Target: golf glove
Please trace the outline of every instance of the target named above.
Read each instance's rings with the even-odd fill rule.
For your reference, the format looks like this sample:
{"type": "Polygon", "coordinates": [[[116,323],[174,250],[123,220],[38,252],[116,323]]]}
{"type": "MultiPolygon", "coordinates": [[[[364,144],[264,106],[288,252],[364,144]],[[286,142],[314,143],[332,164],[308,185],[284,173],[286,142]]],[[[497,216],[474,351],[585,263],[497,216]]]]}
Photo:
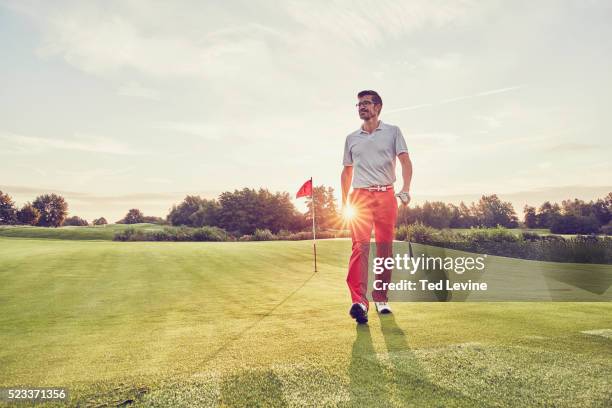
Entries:
{"type": "Polygon", "coordinates": [[[396,194],[394,195],[397,197],[401,200],[402,204],[407,205],[408,205],[411,199],[410,194],[407,192],[403,191],[396,194]]]}

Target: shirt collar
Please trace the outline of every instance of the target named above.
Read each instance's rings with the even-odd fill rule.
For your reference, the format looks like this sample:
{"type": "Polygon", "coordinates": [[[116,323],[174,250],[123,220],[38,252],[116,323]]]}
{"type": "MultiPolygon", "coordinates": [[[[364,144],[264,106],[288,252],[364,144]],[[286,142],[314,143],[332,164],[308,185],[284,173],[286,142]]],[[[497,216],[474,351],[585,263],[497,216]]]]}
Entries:
{"type": "MultiPolygon", "coordinates": [[[[384,125],[382,120],[379,120],[379,122],[377,128],[376,127],[375,131],[379,130],[383,130],[382,129],[384,125]]],[[[360,129],[360,134],[369,134],[363,128],[363,126],[361,126],[360,129]]]]}

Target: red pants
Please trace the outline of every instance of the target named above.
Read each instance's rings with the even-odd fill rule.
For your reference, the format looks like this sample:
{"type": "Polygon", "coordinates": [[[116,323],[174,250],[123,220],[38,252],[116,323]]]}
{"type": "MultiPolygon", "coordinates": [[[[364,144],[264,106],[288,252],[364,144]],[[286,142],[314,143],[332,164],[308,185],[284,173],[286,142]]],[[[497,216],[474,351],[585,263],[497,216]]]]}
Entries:
{"type": "MultiPolygon", "coordinates": [[[[372,192],[362,189],[354,189],[349,198],[349,203],[355,209],[355,214],[350,223],[352,239],[352,253],[349,263],[347,282],[353,303],[363,303],[368,308],[369,304],[366,297],[368,280],[368,269],[370,242],[372,227],[374,227],[377,252],[376,257],[393,257],[392,248],[394,237],[395,224],[397,216],[397,203],[393,189],[372,192]]],[[[372,295],[373,301],[387,301],[387,290],[373,290],[372,295]]],[[[387,283],[391,281],[391,270],[386,268],[382,274],[376,275],[375,279],[379,279],[387,283]]]]}

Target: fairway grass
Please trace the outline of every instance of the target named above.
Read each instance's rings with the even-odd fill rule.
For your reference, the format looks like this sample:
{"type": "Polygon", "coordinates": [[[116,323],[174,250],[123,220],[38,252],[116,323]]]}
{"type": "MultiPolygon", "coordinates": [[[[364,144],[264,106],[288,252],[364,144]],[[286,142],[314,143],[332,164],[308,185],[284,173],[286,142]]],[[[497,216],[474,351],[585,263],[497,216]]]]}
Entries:
{"type": "Polygon", "coordinates": [[[115,233],[128,229],[128,228],[154,231],[163,229],[163,226],[154,224],[144,223],[139,224],[111,224],[96,226],[65,226],[56,228],[50,227],[22,226],[0,226],[0,237],[27,238],[40,238],[51,239],[74,240],[113,240],[115,233]]]}
{"type": "MultiPolygon", "coordinates": [[[[467,406],[507,406],[606,407],[612,403],[612,340],[606,335],[612,327],[611,303],[394,303],[394,314],[382,317],[370,312],[370,325],[357,327],[348,315],[349,297],[345,282],[350,240],[330,240],[317,243],[319,272],[313,273],[311,241],[201,243],[81,241],[0,238],[0,387],[20,385],[69,387],[71,405],[200,406],[467,406]]],[[[534,261],[511,260],[529,267],[534,261]]]]}

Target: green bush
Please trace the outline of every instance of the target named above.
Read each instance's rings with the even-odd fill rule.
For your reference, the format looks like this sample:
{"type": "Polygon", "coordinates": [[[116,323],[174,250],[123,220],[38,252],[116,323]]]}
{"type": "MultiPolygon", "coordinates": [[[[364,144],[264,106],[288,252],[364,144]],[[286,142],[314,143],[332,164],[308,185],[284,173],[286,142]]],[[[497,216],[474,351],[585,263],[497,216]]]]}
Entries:
{"type": "Polygon", "coordinates": [[[312,232],[302,231],[303,232],[299,232],[288,235],[285,239],[288,240],[312,240],[313,236],[312,232]]]}
{"type": "MultiPolygon", "coordinates": [[[[317,231],[316,236],[317,239],[347,238],[350,238],[350,232],[343,230],[337,230],[333,231],[317,231]]],[[[284,236],[278,239],[295,241],[298,240],[312,240],[313,236],[312,232],[308,231],[303,231],[284,236]]]]}
{"type": "Polygon", "coordinates": [[[612,235],[612,221],[607,224],[601,227],[601,232],[606,235],[612,235]]]}
{"type": "Polygon", "coordinates": [[[253,240],[256,241],[270,241],[275,240],[278,238],[268,229],[256,229],[253,235],[253,240]]]}
{"type": "Polygon", "coordinates": [[[200,228],[174,227],[167,227],[162,230],[148,231],[140,229],[129,228],[125,230],[117,232],[114,237],[114,241],[173,241],[177,242],[192,241],[216,241],[218,242],[229,241],[233,239],[227,232],[220,228],[216,227],[205,226],[200,228]]]}
{"type": "Polygon", "coordinates": [[[106,225],[108,224],[107,220],[103,217],[96,219],[93,220],[93,225],[106,225]]]}
{"type": "Polygon", "coordinates": [[[407,237],[408,235],[408,225],[400,225],[399,227],[395,229],[395,239],[402,241],[408,241],[407,237]]]}
{"type": "Polygon", "coordinates": [[[493,228],[472,228],[469,232],[465,233],[467,240],[476,244],[483,242],[488,242],[492,241],[498,243],[515,242],[519,241],[520,238],[510,231],[505,228],[498,225],[497,227],[493,228]]]}
{"type": "Polygon", "coordinates": [[[435,236],[439,231],[433,228],[420,223],[417,223],[409,225],[403,225],[399,227],[396,231],[396,239],[427,244],[431,244],[436,241],[435,236]]]}
{"type": "Polygon", "coordinates": [[[129,228],[124,230],[116,232],[114,236],[113,240],[118,241],[144,241],[143,237],[141,233],[142,231],[134,229],[135,228],[129,228]]]}
{"type": "Polygon", "coordinates": [[[541,239],[542,237],[538,234],[537,233],[524,231],[525,232],[522,232],[520,236],[521,236],[522,240],[527,241],[537,241],[541,239]]]}
{"type": "Polygon", "coordinates": [[[89,225],[87,221],[77,216],[67,217],[63,222],[63,226],[87,226],[89,225]]]}
{"type": "Polygon", "coordinates": [[[503,228],[493,228],[489,229],[477,228],[464,233],[459,233],[448,230],[436,230],[417,224],[412,225],[402,225],[397,230],[397,239],[472,252],[526,259],[559,262],[592,263],[612,264],[612,238],[592,236],[578,236],[565,239],[560,236],[553,235],[541,236],[531,233],[524,233],[518,236],[503,228]]]}
{"type": "MultiPolygon", "coordinates": [[[[114,241],[173,241],[177,242],[190,241],[228,241],[237,240],[233,236],[221,228],[208,226],[196,228],[182,226],[180,227],[166,227],[162,230],[147,231],[147,230],[131,228],[115,233],[114,241]]],[[[282,231],[276,235],[267,229],[258,229],[251,235],[243,235],[238,238],[238,241],[252,241],[297,240],[312,240],[312,233],[307,231],[295,233],[290,233],[287,231],[282,231]]],[[[335,231],[321,231],[317,232],[317,239],[324,239],[344,237],[350,237],[350,232],[341,230],[335,231]]]]}
{"type": "Polygon", "coordinates": [[[281,229],[276,235],[277,239],[280,240],[288,240],[288,237],[291,236],[292,232],[290,231],[285,229],[281,229]]]}
{"type": "Polygon", "coordinates": [[[570,214],[557,217],[553,220],[550,228],[551,232],[561,234],[586,234],[598,232],[600,227],[598,221],[594,215],[588,216],[583,216],[570,214]]]}

